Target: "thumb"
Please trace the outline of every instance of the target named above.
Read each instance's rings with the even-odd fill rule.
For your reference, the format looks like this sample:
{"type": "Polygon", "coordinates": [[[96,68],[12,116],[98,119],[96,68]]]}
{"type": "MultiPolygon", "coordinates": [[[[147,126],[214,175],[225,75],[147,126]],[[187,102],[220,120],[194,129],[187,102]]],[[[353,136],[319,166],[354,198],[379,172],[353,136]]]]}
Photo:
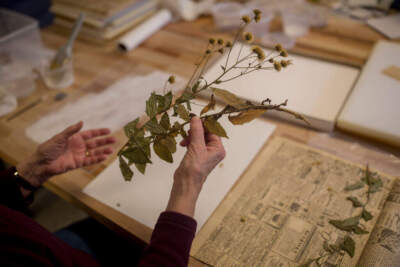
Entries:
{"type": "Polygon", "coordinates": [[[83,126],[83,122],[82,121],[78,122],[78,123],[68,127],[64,131],[60,133],[60,136],[65,139],[67,139],[73,135],[81,130],[83,126]]]}

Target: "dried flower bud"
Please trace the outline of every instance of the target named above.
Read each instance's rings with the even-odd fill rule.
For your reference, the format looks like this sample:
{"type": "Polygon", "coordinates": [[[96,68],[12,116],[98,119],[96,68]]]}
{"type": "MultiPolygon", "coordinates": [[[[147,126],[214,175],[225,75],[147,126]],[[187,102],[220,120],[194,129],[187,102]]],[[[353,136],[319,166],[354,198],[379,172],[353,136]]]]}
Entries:
{"type": "Polygon", "coordinates": [[[265,54],[263,50],[258,46],[253,46],[252,49],[252,51],[256,54],[258,59],[260,60],[264,60],[265,58],[265,54]]]}
{"type": "Polygon", "coordinates": [[[288,55],[287,51],[283,50],[280,52],[280,56],[284,57],[288,57],[288,55]]]}
{"type": "Polygon", "coordinates": [[[271,63],[274,63],[274,59],[272,58],[271,57],[268,61],[271,63]]]}
{"type": "Polygon", "coordinates": [[[251,43],[254,39],[253,34],[250,32],[244,32],[243,36],[244,40],[245,40],[249,43],[251,43]]]}
{"type": "Polygon", "coordinates": [[[168,82],[171,84],[175,83],[175,76],[171,76],[168,78],[168,82]]]}
{"type": "Polygon", "coordinates": [[[254,18],[255,22],[257,23],[261,20],[261,16],[260,15],[256,15],[254,18]]]}
{"type": "Polygon", "coordinates": [[[209,41],[210,44],[215,44],[216,40],[214,38],[210,38],[209,41]]]}
{"type": "Polygon", "coordinates": [[[288,66],[288,62],[284,60],[283,59],[280,63],[283,68],[286,68],[288,66]]]}
{"type": "Polygon", "coordinates": [[[211,54],[211,50],[209,49],[207,49],[206,52],[206,54],[211,54]]]}
{"type": "Polygon", "coordinates": [[[278,62],[274,62],[274,66],[275,70],[280,71],[281,71],[282,67],[280,63],[278,62]]]}
{"type": "Polygon", "coordinates": [[[284,49],[283,48],[281,44],[277,44],[275,47],[275,50],[279,52],[280,52],[284,49]]]}
{"type": "Polygon", "coordinates": [[[222,48],[221,48],[217,51],[222,54],[224,53],[224,49],[222,48]]]}
{"type": "Polygon", "coordinates": [[[254,9],[253,12],[255,16],[260,16],[262,12],[258,9],[254,9]]]}
{"type": "Polygon", "coordinates": [[[219,45],[223,45],[224,44],[224,40],[222,39],[218,39],[218,41],[217,41],[219,45]]]}
{"type": "Polygon", "coordinates": [[[251,18],[249,16],[245,15],[246,16],[242,16],[242,21],[247,24],[249,24],[251,22],[251,18]]]}
{"type": "Polygon", "coordinates": [[[232,42],[231,41],[227,41],[226,44],[227,49],[228,48],[232,47],[232,42]]]}

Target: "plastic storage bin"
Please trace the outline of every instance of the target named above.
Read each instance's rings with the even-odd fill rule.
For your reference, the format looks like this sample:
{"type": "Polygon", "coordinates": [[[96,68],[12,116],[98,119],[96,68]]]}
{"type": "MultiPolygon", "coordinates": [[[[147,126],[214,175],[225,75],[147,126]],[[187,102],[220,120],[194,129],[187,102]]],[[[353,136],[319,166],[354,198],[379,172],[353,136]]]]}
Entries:
{"type": "Polygon", "coordinates": [[[30,94],[35,88],[33,68],[39,66],[43,57],[43,48],[41,40],[37,21],[27,16],[19,14],[15,12],[4,9],[0,9],[0,82],[8,92],[18,97],[24,97],[30,94]]]}

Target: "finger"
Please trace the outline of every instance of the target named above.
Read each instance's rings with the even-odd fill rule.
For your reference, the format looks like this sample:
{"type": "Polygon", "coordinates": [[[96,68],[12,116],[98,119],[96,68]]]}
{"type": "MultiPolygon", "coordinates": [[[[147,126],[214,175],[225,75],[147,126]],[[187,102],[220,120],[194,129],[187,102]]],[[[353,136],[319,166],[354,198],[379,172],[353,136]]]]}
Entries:
{"type": "Polygon", "coordinates": [[[196,116],[192,118],[190,122],[190,131],[191,129],[190,136],[190,144],[195,144],[203,146],[205,146],[204,130],[201,119],[196,116]]]}
{"type": "Polygon", "coordinates": [[[113,149],[111,147],[107,147],[102,149],[97,149],[93,151],[89,151],[90,155],[94,156],[109,155],[113,153],[113,149]]]}
{"type": "Polygon", "coordinates": [[[99,129],[94,129],[85,131],[81,133],[82,136],[84,140],[86,140],[100,136],[107,135],[111,133],[110,129],[106,128],[103,128],[99,129]]]}
{"type": "Polygon", "coordinates": [[[92,149],[107,145],[114,144],[116,141],[115,137],[110,136],[110,137],[103,138],[92,140],[87,141],[86,144],[86,148],[88,149],[92,149]]]}
{"type": "Polygon", "coordinates": [[[102,155],[98,156],[93,156],[85,158],[83,162],[83,167],[84,167],[98,163],[105,160],[108,157],[105,155],[102,155]]]}
{"type": "Polygon", "coordinates": [[[186,147],[190,142],[190,138],[188,137],[184,138],[180,143],[180,144],[182,147],[186,147]]]}
{"type": "Polygon", "coordinates": [[[60,133],[59,136],[60,136],[65,139],[67,139],[73,135],[81,130],[83,126],[83,122],[81,121],[75,124],[70,126],[60,133]]]}

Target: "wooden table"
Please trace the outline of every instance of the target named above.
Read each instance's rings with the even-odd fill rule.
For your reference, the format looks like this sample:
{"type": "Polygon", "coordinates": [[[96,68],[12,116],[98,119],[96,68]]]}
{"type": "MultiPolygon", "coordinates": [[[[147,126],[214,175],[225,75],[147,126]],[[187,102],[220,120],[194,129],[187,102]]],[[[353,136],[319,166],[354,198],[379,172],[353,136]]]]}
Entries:
{"type": "MultiPolygon", "coordinates": [[[[12,164],[16,163],[34,151],[36,145],[25,136],[25,128],[46,114],[55,110],[89,92],[95,85],[89,86],[94,79],[116,61],[121,60],[133,66],[146,65],[186,77],[190,75],[195,61],[204,47],[208,37],[229,37],[228,33],[219,33],[213,26],[212,19],[205,17],[193,22],[172,23],[154,35],[138,48],[126,54],[116,51],[114,43],[101,45],[78,41],[75,46],[75,69],[76,81],[73,86],[64,91],[68,93],[68,97],[60,102],[55,102],[53,98],[57,92],[46,89],[42,84],[38,84],[38,90],[31,96],[20,101],[19,110],[38,98],[45,96],[41,104],[13,120],[6,121],[13,114],[0,118],[0,157],[12,164]]],[[[383,38],[380,34],[361,24],[343,19],[331,18],[327,27],[313,30],[306,36],[300,38],[293,52],[335,61],[360,67],[366,62],[375,41],[383,38]]],[[[273,119],[266,119],[278,126],[275,135],[284,136],[362,164],[369,163],[372,167],[396,176],[400,176],[400,152],[391,147],[382,145],[341,132],[336,131],[332,134],[322,133],[273,119]]],[[[152,230],[83,193],[82,190],[112,159],[102,164],[89,168],[76,170],[72,172],[52,178],[44,186],[64,199],[85,210],[88,214],[117,232],[135,237],[148,243],[152,230]]],[[[55,49],[66,42],[66,37],[60,33],[56,27],[51,27],[43,31],[42,37],[46,46],[55,49]]],[[[121,130],[116,133],[118,142],[115,146],[117,150],[125,140],[121,130]]],[[[191,266],[202,266],[202,264],[191,258],[191,266]]]]}

